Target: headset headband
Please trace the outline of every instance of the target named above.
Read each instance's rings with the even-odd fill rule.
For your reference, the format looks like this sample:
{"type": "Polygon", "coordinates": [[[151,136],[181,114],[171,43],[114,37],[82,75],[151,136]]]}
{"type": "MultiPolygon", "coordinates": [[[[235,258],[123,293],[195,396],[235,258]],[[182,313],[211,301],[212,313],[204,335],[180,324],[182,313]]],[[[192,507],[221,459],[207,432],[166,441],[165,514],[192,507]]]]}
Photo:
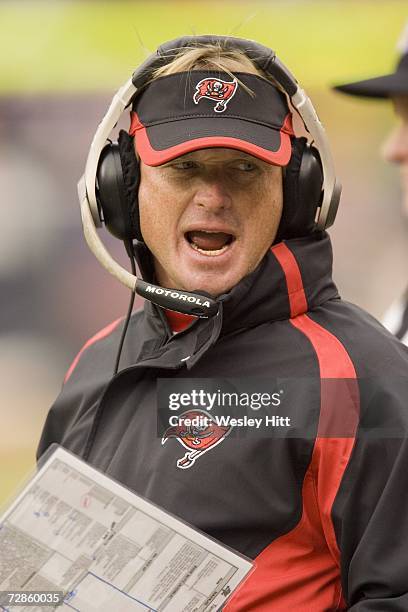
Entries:
{"type": "Polygon", "coordinates": [[[239,49],[246,55],[262,70],[273,77],[282,87],[287,94],[292,105],[297,111],[306,129],[319,152],[321,158],[323,179],[322,188],[322,201],[316,215],[316,229],[323,230],[333,224],[337,210],[341,189],[335,178],[334,164],[326,134],[311,101],[290,72],[271,49],[251,40],[222,36],[204,35],[206,36],[186,36],[164,43],[139,66],[128,81],[123,85],[115,95],[106,114],[100,123],[92,141],[87,160],[84,174],[78,184],[78,189],[84,233],[89,247],[103,266],[127,287],[138,292],[143,281],[131,274],[113,259],[104,246],[95,229],[102,226],[96,195],[96,178],[100,154],[108,138],[126,107],[130,105],[139,89],[144,86],[155,69],[168,64],[177,56],[181,49],[185,48],[205,46],[209,44],[218,44],[224,49],[239,49]]]}

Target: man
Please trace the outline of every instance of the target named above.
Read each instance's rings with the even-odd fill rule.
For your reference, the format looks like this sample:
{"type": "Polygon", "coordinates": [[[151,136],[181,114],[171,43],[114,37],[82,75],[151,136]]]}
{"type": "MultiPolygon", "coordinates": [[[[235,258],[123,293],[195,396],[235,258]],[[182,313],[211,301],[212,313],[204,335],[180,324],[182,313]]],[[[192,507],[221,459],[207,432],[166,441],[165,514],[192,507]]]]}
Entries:
{"type": "MultiPolygon", "coordinates": [[[[383,155],[386,160],[399,165],[401,172],[401,182],[403,194],[403,212],[408,219],[408,23],[397,45],[400,57],[394,73],[351,83],[336,86],[334,89],[349,95],[381,99],[390,99],[393,104],[399,123],[390,134],[383,146],[383,155]]],[[[403,342],[408,346],[408,288],[404,295],[392,305],[386,313],[384,319],[384,325],[403,342]]]]}
{"type": "Polygon", "coordinates": [[[403,485],[407,462],[406,417],[408,354],[404,346],[361,310],[341,301],[331,278],[331,249],[329,236],[313,226],[321,189],[321,170],[314,154],[293,133],[287,101],[281,90],[245,51],[226,42],[213,44],[206,39],[192,39],[188,45],[173,44],[172,58],[156,70],[134,99],[130,133],[120,135],[119,148],[131,222],[139,239],[137,254],[145,279],[179,291],[199,291],[217,301],[218,315],[200,319],[170,313],[148,302],[132,318],[119,373],[111,379],[111,367],[122,326],[116,322],[90,340],[71,366],[63,390],[47,417],[38,453],[42,454],[52,442],[58,442],[130,488],[236,550],[256,560],[256,570],[224,608],[228,611],[406,610],[408,606],[408,562],[406,552],[408,488],[403,485]],[[271,434],[265,427],[259,436],[223,427],[169,427],[157,434],[157,405],[160,401],[160,380],[189,394],[191,407],[202,386],[216,387],[220,379],[239,389],[263,390],[266,383],[280,381],[272,400],[281,405],[281,418],[292,414],[292,430],[285,421],[271,434]],[[314,168],[302,178],[304,160],[314,168]],[[315,203],[305,216],[307,198],[315,203]],[[318,171],[320,178],[318,189],[313,185],[318,171]]]}

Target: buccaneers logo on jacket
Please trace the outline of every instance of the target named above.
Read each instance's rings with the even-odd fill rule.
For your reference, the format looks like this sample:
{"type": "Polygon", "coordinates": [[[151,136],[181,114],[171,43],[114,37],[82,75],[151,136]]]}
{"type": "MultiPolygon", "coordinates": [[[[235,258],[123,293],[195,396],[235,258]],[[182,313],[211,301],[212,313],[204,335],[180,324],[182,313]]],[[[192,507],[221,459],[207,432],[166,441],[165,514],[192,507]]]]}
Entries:
{"type": "Polygon", "coordinates": [[[167,429],[164,433],[162,439],[162,445],[171,437],[175,437],[178,441],[187,451],[182,458],[177,460],[177,467],[184,469],[190,468],[199,457],[222,442],[231,430],[231,426],[219,426],[211,415],[202,410],[189,410],[178,416],[178,424],[167,429]]]}
{"type": "Polygon", "coordinates": [[[216,102],[214,109],[217,112],[225,112],[228,103],[234,95],[238,86],[236,79],[230,82],[219,79],[210,78],[206,78],[199,81],[196,85],[196,91],[193,98],[195,105],[203,98],[206,98],[216,102]]]}

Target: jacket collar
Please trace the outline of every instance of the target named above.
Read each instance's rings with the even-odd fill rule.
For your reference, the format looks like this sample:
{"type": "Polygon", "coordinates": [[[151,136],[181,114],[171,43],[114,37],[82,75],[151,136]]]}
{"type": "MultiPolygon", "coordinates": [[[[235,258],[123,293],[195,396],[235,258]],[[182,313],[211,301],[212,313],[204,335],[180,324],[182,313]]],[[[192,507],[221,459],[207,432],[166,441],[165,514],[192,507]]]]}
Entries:
{"type": "MultiPolygon", "coordinates": [[[[220,305],[219,315],[210,319],[201,319],[194,322],[190,328],[176,336],[184,337],[183,345],[189,344],[189,357],[186,366],[191,367],[201,356],[220,336],[267,322],[289,319],[315,308],[329,299],[338,297],[337,289],[331,278],[332,266],[332,251],[330,239],[326,231],[305,237],[284,241],[272,247],[255,270],[243,279],[229,292],[216,298],[220,305]]],[[[171,338],[171,330],[162,309],[146,301],[144,310],[145,320],[150,335],[171,338]]]]}
{"type": "Polygon", "coordinates": [[[223,301],[224,319],[223,330],[232,331],[239,327],[249,327],[269,321],[290,319],[316,307],[328,299],[338,296],[337,289],[332,280],[332,250],[329,236],[326,232],[281,242],[270,249],[256,270],[245,278],[225,296],[219,298],[223,301]]]}

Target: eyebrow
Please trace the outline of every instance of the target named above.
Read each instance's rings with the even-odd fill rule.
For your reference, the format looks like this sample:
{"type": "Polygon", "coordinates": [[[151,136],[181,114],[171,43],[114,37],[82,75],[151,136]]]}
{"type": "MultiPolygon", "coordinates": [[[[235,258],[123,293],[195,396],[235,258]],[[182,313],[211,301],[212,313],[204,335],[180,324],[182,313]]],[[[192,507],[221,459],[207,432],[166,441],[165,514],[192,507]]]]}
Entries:
{"type": "MultiPolygon", "coordinates": [[[[194,155],[195,152],[193,151],[168,161],[161,165],[164,166],[169,165],[172,163],[182,161],[187,161],[191,160],[193,161],[197,161],[194,155]]],[[[259,161],[263,161],[249,154],[239,150],[230,149],[236,153],[234,157],[229,160],[218,160],[221,161],[230,161],[234,159],[241,159],[259,161]]]]}

